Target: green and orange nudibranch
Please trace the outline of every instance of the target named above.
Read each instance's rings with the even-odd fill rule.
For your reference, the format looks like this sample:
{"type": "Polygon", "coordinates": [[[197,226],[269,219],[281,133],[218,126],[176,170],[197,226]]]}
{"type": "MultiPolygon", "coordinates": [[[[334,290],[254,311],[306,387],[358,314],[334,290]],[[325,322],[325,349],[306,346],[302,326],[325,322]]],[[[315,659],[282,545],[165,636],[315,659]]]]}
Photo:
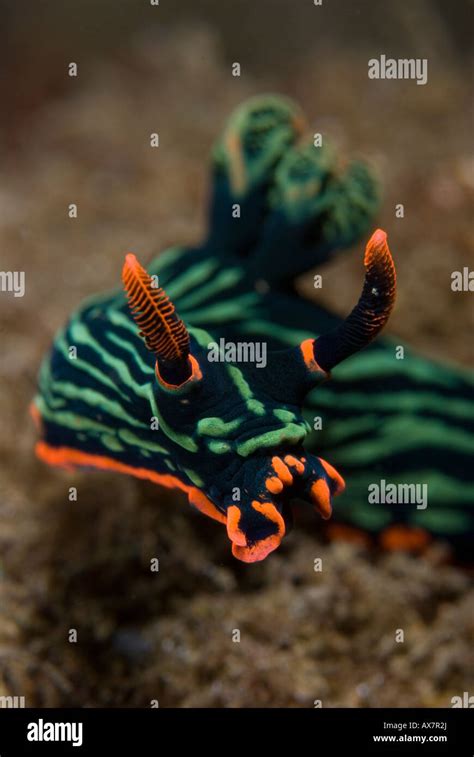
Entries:
{"type": "Polygon", "coordinates": [[[307,392],[329,377],[329,370],[371,341],[385,324],[395,299],[395,273],[384,232],[377,230],[368,243],[365,257],[366,279],[360,300],[348,318],[338,329],[317,339],[306,340],[298,347],[270,353],[266,370],[261,371],[252,364],[233,365],[209,362],[207,350],[215,336],[184,324],[165,292],[155,284],[133,254],[127,254],[122,276],[130,307],[116,301],[84,310],[70,325],[50,363],[49,396],[37,401],[36,407],[44,425],[44,440],[37,444],[37,454],[49,464],[86,465],[117,470],[187,491],[191,503],[203,512],[226,525],[234,556],[248,563],[259,560],[278,547],[291,521],[290,499],[297,496],[310,501],[325,520],[331,516],[331,498],[344,488],[343,480],[329,463],[305,451],[302,445],[308,430],[300,409],[307,392]],[[74,342],[94,351],[94,364],[68,358],[68,348],[74,342]],[[130,352],[133,371],[121,359],[121,350],[130,352]],[[160,418],[157,431],[153,429],[152,418],[160,418]],[[113,387],[108,366],[114,369],[113,387]]]}
{"type": "MultiPolygon", "coordinates": [[[[250,100],[235,113],[214,151],[214,169],[209,238],[199,247],[191,250],[175,248],[163,254],[145,270],[132,253],[126,255],[122,276],[125,290],[94,297],[73,314],[41,367],[39,392],[31,408],[42,433],[35,451],[46,463],[72,468],[80,466],[110,469],[184,491],[197,509],[226,526],[235,558],[248,562],[261,560],[277,547],[292,524],[291,499],[298,498],[310,503],[325,520],[331,516],[332,498],[344,490],[343,479],[333,466],[346,455],[345,469],[360,487],[360,474],[374,476],[368,450],[386,421],[389,436],[370,453],[376,463],[386,444],[397,464],[401,426],[393,423],[393,410],[386,398],[411,392],[414,383],[424,380],[422,397],[413,392],[406,419],[424,407],[426,389],[437,392],[436,379],[429,379],[428,362],[417,359],[401,371],[391,360],[396,382],[390,385],[386,343],[367,351],[359,366],[356,356],[338,384],[338,365],[373,341],[387,322],[395,300],[395,271],[384,231],[374,231],[365,249],[365,282],[358,304],[344,321],[299,297],[293,286],[294,277],[365,234],[377,205],[376,186],[364,164],[354,163],[341,173],[329,148],[319,149],[304,138],[304,119],[296,106],[281,97],[267,96],[250,100]],[[208,358],[208,346],[222,338],[235,341],[262,339],[270,346],[265,369],[249,363],[212,362],[208,358]],[[322,410],[328,413],[327,428],[315,455],[307,414],[317,408],[320,396],[322,410]],[[358,390],[366,372],[369,385],[364,397],[358,390]],[[381,377],[381,386],[373,381],[376,374],[381,377]],[[354,434],[354,447],[346,446],[354,434]]],[[[408,523],[413,514],[396,519],[392,513],[360,509],[345,520],[373,531],[388,533],[394,522],[408,523]]],[[[445,392],[450,380],[455,395],[470,391],[463,378],[441,375],[445,392]]],[[[398,476],[413,473],[402,454],[400,465],[385,470],[398,476]]],[[[449,455],[445,460],[447,476],[456,471],[449,455]]],[[[423,460],[418,468],[431,475],[423,460]]]]}

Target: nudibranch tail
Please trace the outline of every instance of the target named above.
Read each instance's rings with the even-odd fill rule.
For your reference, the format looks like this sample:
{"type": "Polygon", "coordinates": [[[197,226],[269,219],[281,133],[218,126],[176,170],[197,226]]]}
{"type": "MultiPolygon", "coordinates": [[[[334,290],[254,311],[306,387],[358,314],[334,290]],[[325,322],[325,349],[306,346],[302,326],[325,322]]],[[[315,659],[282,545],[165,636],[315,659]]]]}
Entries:
{"type": "Polygon", "coordinates": [[[140,330],[140,334],[144,339],[147,347],[156,357],[161,375],[172,384],[181,384],[191,375],[193,368],[189,361],[190,339],[185,325],[177,315],[173,304],[162,288],[156,285],[153,279],[141,265],[134,254],[128,253],[123,267],[122,278],[129,302],[132,315],[140,330]]]}
{"type": "Polygon", "coordinates": [[[364,262],[366,273],[362,293],[358,302],[350,314],[338,328],[316,340],[314,350],[315,358],[318,364],[323,370],[328,371],[348,357],[365,347],[376,337],[385,325],[394,306],[396,294],[396,275],[394,263],[387,242],[387,234],[378,228],[372,235],[366,247],[364,262]]]}

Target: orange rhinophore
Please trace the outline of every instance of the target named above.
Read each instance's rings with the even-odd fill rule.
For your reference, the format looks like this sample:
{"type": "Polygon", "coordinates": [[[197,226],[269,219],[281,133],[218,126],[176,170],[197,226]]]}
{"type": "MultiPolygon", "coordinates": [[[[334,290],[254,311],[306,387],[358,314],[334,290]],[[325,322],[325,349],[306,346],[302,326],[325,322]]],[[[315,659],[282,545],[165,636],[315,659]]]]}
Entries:
{"type": "Polygon", "coordinates": [[[190,342],[188,331],[182,320],[178,318],[173,304],[162,288],[154,286],[153,279],[140,264],[134,254],[128,253],[126,257],[122,273],[122,277],[133,317],[139,328],[148,349],[155,354],[158,363],[186,365],[188,359],[190,342]]]}

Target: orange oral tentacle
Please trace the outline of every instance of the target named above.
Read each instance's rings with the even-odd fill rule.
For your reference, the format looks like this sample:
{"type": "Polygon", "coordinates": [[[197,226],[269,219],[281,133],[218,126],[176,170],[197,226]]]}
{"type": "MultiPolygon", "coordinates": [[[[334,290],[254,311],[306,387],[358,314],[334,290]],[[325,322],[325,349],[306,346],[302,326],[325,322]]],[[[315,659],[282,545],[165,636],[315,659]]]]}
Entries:
{"type": "Polygon", "coordinates": [[[239,523],[240,523],[241,513],[240,509],[235,505],[230,505],[227,510],[227,532],[230,540],[235,544],[239,546],[245,547],[247,543],[246,537],[240,528],[239,523]]]}
{"type": "Polygon", "coordinates": [[[330,498],[330,491],[327,483],[324,479],[320,479],[313,483],[310,490],[310,494],[311,500],[323,518],[324,519],[329,519],[332,513],[332,508],[330,498]]]}
{"type": "Polygon", "coordinates": [[[322,458],[318,458],[325,471],[329,477],[336,485],[335,495],[339,494],[343,492],[345,488],[345,482],[341,475],[337,472],[335,468],[322,458]]]}
{"type": "Polygon", "coordinates": [[[277,534],[281,539],[285,533],[285,524],[283,518],[276,508],[274,504],[269,502],[260,502],[255,499],[252,503],[252,508],[266,517],[269,520],[275,523],[279,529],[277,534]]]}
{"type": "Polygon", "coordinates": [[[278,532],[262,539],[249,546],[242,546],[235,543],[232,544],[232,554],[238,559],[244,562],[250,563],[263,560],[268,554],[278,548],[285,533],[285,522],[273,503],[267,502],[261,502],[254,500],[252,504],[253,509],[265,516],[269,520],[277,525],[278,532]]]}
{"type": "Polygon", "coordinates": [[[273,494],[279,494],[283,490],[284,486],[283,482],[278,477],[272,476],[266,479],[265,485],[267,490],[268,491],[273,494]]]}
{"type": "Polygon", "coordinates": [[[303,463],[292,455],[286,455],[284,458],[284,462],[289,466],[295,468],[297,474],[300,475],[304,474],[305,467],[303,463]]]}
{"type": "Polygon", "coordinates": [[[276,456],[272,458],[272,466],[276,474],[283,484],[289,486],[293,485],[293,477],[290,471],[283,461],[278,457],[276,456]]]}
{"type": "Polygon", "coordinates": [[[232,545],[232,553],[235,558],[243,562],[250,563],[261,561],[267,557],[269,553],[277,549],[281,543],[281,539],[276,535],[272,535],[248,547],[237,546],[234,542],[232,545]]]}

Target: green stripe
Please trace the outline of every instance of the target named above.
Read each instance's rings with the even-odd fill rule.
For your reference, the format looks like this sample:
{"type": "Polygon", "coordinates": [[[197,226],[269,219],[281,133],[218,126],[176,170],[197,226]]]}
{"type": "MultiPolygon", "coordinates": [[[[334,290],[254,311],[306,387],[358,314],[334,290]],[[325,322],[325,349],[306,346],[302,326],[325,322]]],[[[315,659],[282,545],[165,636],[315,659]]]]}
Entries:
{"type": "Polygon", "coordinates": [[[35,402],[42,417],[48,421],[61,426],[75,430],[97,432],[110,432],[114,430],[104,424],[93,421],[89,418],[81,416],[74,412],[55,410],[51,410],[41,395],[39,395],[35,398],[35,402]]]}
{"type": "Polygon", "coordinates": [[[69,331],[71,338],[74,342],[85,345],[92,349],[100,357],[101,361],[115,370],[123,383],[139,397],[147,397],[147,386],[138,384],[134,380],[126,363],[110,354],[92,335],[87,327],[82,323],[77,322],[71,322],[69,331]]]}
{"type": "Polygon", "coordinates": [[[297,419],[297,417],[294,412],[283,409],[277,408],[273,410],[273,415],[277,418],[283,422],[289,422],[293,421],[297,419]]]}
{"type": "Polygon", "coordinates": [[[161,281],[164,281],[167,287],[166,272],[166,268],[175,265],[183,256],[188,254],[189,249],[178,246],[174,246],[167,249],[154,258],[146,267],[148,271],[151,275],[158,275],[160,280],[160,285],[163,285],[161,281]]]}
{"type": "MultiPolygon", "coordinates": [[[[368,432],[372,434],[376,433],[377,423],[377,415],[370,414],[340,421],[325,419],[321,430],[317,431],[314,428],[307,444],[310,446],[322,437],[324,440],[329,439],[331,444],[347,439],[351,438],[359,433],[364,433],[368,432]]],[[[305,418],[309,423],[309,425],[313,428],[313,417],[308,415],[305,411],[305,418]]]]}
{"type": "Polygon", "coordinates": [[[133,320],[123,312],[114,310],[107,311],[107,318],[115,325],[125,329],[131,332],[135,337],[139,338],[139,330],[137,326],[133,320]]]}
{"type": "MultiPolygon", "coordinates": [[[[361,527],[370,530],[381,530],[392,522],[393,518],[389,510],[383,509],[383,506],[376,507],[358,506],[356,511],[352,511],[348,519],[353,523],[355,523],[361,527]]],[[[335,511],[337,514],[337,500],[335,503],[335,511]]]]}
{"type": "Polygon", "coordinates": [[[124,452],[125,450],[123,446],[122,446],[117,438],[114,434],[102,434],[100,438],[103,445],[109,449],[115,452],[124,452]]]}
{"type": "Polygon", "coordinates": [[[192,317],[196,321],[200,321],[215,322],[219,323],[226,320],[242,320],[242,314],[245,310],[258,302],[258,297],[257,293],[250,293],[228,301],[215,304],[208,307],[193,311],[192,317]]]}
{"type": "Polygon", "coordinates": [[[231,450],[231,447],[226,441],[216,440],[213,439],[207,442],[207,446],[210,451],[215,454],[225,454],[231,450]]]}
{"type": "Polygon", "coordinates": [[[429,504],[427,509],[423,511],[415,511],[410,519],[414,523],[422,526],[437,533],[444,535],[459,533],[463,533],[472,527],[472,518],[466,513],[460,512],[459,509],[435,508],[430,509],[429,504]]]}
{"type": "Polygon", "coordinates": [[[243,277],[243,271],[239,268],[233,268],[223,271],[207,284],[196,291],[179,300],[177,306],[182,316],[187,310],[191,309],[205,300],[209,300],[213,296],[235,285],[243,277]]]}
{"type": "Polygon", "coordinates": [[[416,382],[428,382],[451,388],[455,382],[455,376],[441,367],[435,365],[426,360],[414,356],[410,354],[403,359],[395,359],[395,345],[393,355],[386,352],[363,352],[357,355],[357,359],[353,359],[342,363],[335,368],[335,374],[340,382],[368,381],[373,377],[381,378],[401,375],[406,376],[416,382]]]}
{"type": "Polygon", "coordinates": [[[52,381],[52,391],[60,394],[68,399],[79,400],[93,408],[98,408],[103,411],[114,417],[124,421],[129,424],[136,427],[141,427],[144,425],[133,416],[129,415],[123,408],[122,405],[97,391],[90,388],[84,388],[68,382],[52,381]]]}
{"type": "Polygon", "coordinates": [[[204,482],[203,481],[198,474],[194,471],[193,470],[184,468],[183,470],[194,485],[198,487],[202,487],[204,486],[204,482]]]}
{"type": "Polygon", "coordinates": [[[374,465],[382,457],[401,451],[407,451],[421,446],[426,449],[431,447],[446,448],[447,440],[458,452],[469,453],[474,453],[474,440],[470,434],[459,429],[447,428],[442,424],[425,418],[421,427],[410,418],[407,424],[406,419],[393,418],[385,420],[378,436],[368,440],[359,440],[352,445],[337,449],[337,457],[340,464],[369,464],[374,465]]]}
{"type": "Polygon", "coordinates": [[[165,434],[169,438],[177,444],[191,452],[195,452],[198,450],[198,446],[194,440],[188,435],[178,433],[168,425],[160,413],[152,387],[149,385],[148,390],[149,398],[153,414],[153,415],[157,417],[159,421],[159,427],[165,434]]]}
{"type": "Polygon", "coordinates": [[[118,433],[120,438],[128,445],[137,446],[141,449],[146,449],[147,451],[165,455],[169,454],[167,450],[162,446],[137,436],[128,429],[119,429],[118,433]]]}
{"type": "Polygon", "coordinates": [[[253,398],[253,394],[248,383],[245,378],[241,370],[235,366],[226,363],[225,367],[227,368],[227,371],[232,381],[236,387],[242,399],[246,402],[250,399],[253,398]]]}
{"type": "Polygon", "coordinates": [[[208,280],[212,273],[218,268],[219,264],[216,259],[210,259],[205,261],[201,261],[190,267],[187,267],[182,274],[173,277],[166,285],[166,294],[173,300],[177,300],[186,292],[196,287],[200,284],[208,280]]]}
{"type": "Polygon", "coordinates": [[[239,455],[246,457],[261,448],[265,448],[277,446],[284,443],[296,444],[302,441],[307,436],[307,428],[301,425],[291,423],[281,429],[273,430],[251,438],[243,442],[237,443],[236,448],[239,455]]]}
{"type": "Polygon", "coordinates": [[[209,343],[215,341],[212,335],[211,335],[205,330],[200,328],[194,327],[189,327],[188,330],[191,336],[195,337],[194,338],[201,347],[208,348],[209,343]]]}
{"type": "Polygon", "coordinates": [[[279,324],[272,323],[267,321],[255,319],[251,319],[242,323],[242,332],[247,333],[256,333],[273,337],[279,341],[287,343],[292,346],[296,346],[308,338],[315,338],[315,334],[309,331],[290,329],[292,328],[285,328],[279,324]]]}
{"type": "Polygon", "coordinates": [[[474,418],[474,403],[460,399],[448,397],[431,392],[406,391],[394,392],[387,394],[376,394],[372,392],[332,392],[330,386],[326,386],[314,391],[307,397],[306,404],[316,407],[324,406],[329,408],[333,407],[352,408],[362,411],[382,410],[397,413],[404,411],[420,411],[425,408],[442,414],[446,411],[446,415],[450,415],[461,419],[474,418]]]}
{"type": "MultiPolygon", "coordinates": [[[[109,339],[115,344],[128,352],[144,375],[145,380],[149,377],[154,376],[154,368],[143,361],[136,347],[128,341],[118,336],[114,332],[108,331],[106,333],[108,339],[109,339]]],[[[150,352],[150,358],[153,359],[150,352]]]]}
{"type": "Polygon", "coordinates": [[[199,434],[212,437],[224,437],[241,426],[242,419],[240,418],[227,422],[218,417],[206,417],[208,418],[203,418],[199,421],[197,426],[199,434]]]}
{"type": "Polygon", "coordinates": [[[54,344],[55,346],[72,368],[82,371],[88,374],[98,382],[108,387],[125,399],[128,400],[127,396],[110,378],[97,368],[88,362],[78,357],[72,360],[69,356],[68,348],[71,346],[66,339],[63,331],[57,337],[54,344]]]}

